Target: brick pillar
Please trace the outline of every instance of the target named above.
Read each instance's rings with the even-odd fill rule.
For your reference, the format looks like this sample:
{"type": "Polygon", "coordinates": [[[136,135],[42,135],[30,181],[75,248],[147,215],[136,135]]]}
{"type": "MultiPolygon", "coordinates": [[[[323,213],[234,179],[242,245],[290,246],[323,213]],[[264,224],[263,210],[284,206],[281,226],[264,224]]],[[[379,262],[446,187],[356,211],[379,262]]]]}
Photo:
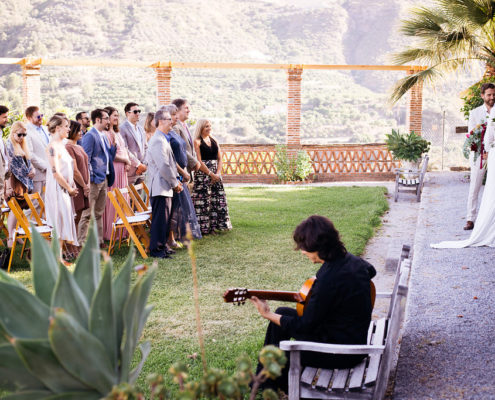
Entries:
{"type": "Polygon", "coordinates": [[[156,85],[157,104],[157,108],[161,106],[170,104],[171,100],[171,90],[170,92],[171,85],[172,67],[155,67],[156,75],[156,79],[157,87],[156,85]]]}
{"type": "MultiPolygon", "coordinates": [[[[422,83],[418,83],[409,90],[408,98],[407,115],[407,120],[408,132],[413,131],[421,136],[422,128],[422,83]]],[[[406,74],[411,75],[417,71],[412,70],[408,70],[406,74]]]]}
{"type": "Polygon", "coordinates": [[[300,138],[301,116],[301,82],[303,69],[300,67],[288,68],[288,87],[287,110],[287,121],[286,142],[289,154],[294,154],[301,146],[300,138]]]}
{"type": "Polygon", "coordinates": [[[23,110],[30,106],[41,106],[40,83],[40,65],[23,65],[22,68],[22,88],[23,110]]]}

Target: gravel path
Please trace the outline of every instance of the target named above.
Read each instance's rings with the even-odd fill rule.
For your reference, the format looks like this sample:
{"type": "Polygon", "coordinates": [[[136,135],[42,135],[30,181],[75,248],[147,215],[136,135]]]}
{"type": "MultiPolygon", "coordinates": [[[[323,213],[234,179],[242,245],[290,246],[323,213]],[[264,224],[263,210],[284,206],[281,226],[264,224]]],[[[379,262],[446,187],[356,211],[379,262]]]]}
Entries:
{"type": "Polygon", "coordinates": [[[429,245],[444,240],[466,239],[470,234],[464,230],[468,184],[464,178],[465,173],[439,173],[429,173],[429,180],[424,189],[417,225],[405,325],[400,351],[393,399],[495,399],[495,341],[493,337],[495,330],[495,248],[431,249],[429,245]]]}

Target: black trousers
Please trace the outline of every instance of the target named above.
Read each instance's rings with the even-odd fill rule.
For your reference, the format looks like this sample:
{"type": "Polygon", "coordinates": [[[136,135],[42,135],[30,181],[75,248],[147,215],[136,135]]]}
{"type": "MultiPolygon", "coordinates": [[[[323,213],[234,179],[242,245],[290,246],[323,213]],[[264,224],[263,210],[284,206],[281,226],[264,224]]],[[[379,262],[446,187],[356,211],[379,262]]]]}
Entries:
{"type": "MultiPolygon", "coordinates": [[[[347,355],[338,355],[309,352],[301,352],[301,364],[305,366],[309,366],[321,368],[349,368],[359,363],[364,357],[364,355],[351,356],[347,355]]],[[[278,347],[281,341],[293,339],[304,341],[327,342],[315,333],[307,334],[298,334],[293,337],[286,331],[282,327],[270,322],[267,328],[265,337],[264,346],[269,345],[274,345],[278,347]]],[[[290,363],[290,359],[289,352],[286,352],[287,362],[280,377],[275,380],[268,379],[262,386],[263,389],[270,388],[275,390],[279,389],[287,393],[288,391],[288,374],[290,363]]],[[[285,316],[297,317],[297,310],[287,307],[279,307],[275,313],[285,316]]],[[[258,363],[256,374],[260,372],[263,367],[262,363],[258,363]]]]}
{"type": "Polygon", "coordinates": [[[152,208],[152,220],[150,232],[150,255],[155,257],[164,255],[165,250],[170,228],[170,218],[172,207],[172,197],[160,196],[153,196],[150,201],[152,208]]]}

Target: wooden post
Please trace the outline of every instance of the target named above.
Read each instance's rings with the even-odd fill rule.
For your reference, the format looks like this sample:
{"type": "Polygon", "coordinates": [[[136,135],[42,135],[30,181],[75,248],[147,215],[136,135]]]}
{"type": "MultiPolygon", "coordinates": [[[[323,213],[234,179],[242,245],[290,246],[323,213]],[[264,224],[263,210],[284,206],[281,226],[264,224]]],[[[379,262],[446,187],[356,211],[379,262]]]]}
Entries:
{"type": "Polygon", "coordinates": [[[300,137],[301,117],[301,85],[303,68],[299,66],[291,67],[288,70],[288,87],[287,110],[287,121],[286,142],[289,154],[295,154],[297,150],[301,147],[300,137]]]}
{"type": "MultiPolygon", "coordinates": [[[[409,90],[408,98],[407,115],[407,120],[408,132],[413,131],[421,136],[422,128],[422,83],[419,83],[409,90]]],[[[410,70],[406,72],[409,75],[411,75],[418,71],[410,70]]]]}
{"type": "Polygon", "coordinates": [[[22,91],[23,107],[23,111],[30,106],[35,106],[40,107],[41,103],[40,86],[40,65],[22,65],[22,91]]]}
{"type": "Polygon", "coordinates": [[[156,91],[157,101],[157,109],[161,106],[170,104],[171,100],[171,85],[172,67],[171,66],[167,67],[159,67],[155,68],[156,74],[156,79],[157,87],[156,91]]]}

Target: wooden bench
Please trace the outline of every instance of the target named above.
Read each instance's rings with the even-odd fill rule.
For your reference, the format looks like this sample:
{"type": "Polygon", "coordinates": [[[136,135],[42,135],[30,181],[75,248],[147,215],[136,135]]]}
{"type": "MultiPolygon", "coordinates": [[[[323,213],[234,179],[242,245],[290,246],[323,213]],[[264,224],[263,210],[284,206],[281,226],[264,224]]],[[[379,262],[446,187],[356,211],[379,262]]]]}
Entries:
{"type": "Polygon", "coordinates": [[[329,399],[383,399],[386,390],[389,376],[399,339],[400,328],[403,318],[408,288],[408,281],[410,268],[409,247],[404,245],[397,269],[394,287],[391,293],[377,292],[377,298],[391,298],[387,317],[371,321],[368,332],[368,340],[366,345],[345,345],[298,341],[284,341],[280,342],[280,348],[290,352],[289,387],[289,400],[294,400],[302,398],[329,399]],[[311,351],[336,354],[367,354],[366,358],[353,368],[332,370],[309,367],[301,367],[301,351],[311,351]]]}
{"type": "Polygon", "coordinates": [[[422,191],[424,184],[424,180],[427,169],[429,158],[427,154],[422,161],[422,166],[420,170],[415,169],[411,169],[399,168],[395,169],[396,175],[395,186],[394,201],[397,202],[400,191],[408,191],[412,192],[416,194],[417,202],[419,202],[421,198],[422,191]],[[404,177],[404,175],[408,175],[411,177],[404,177]]]}

